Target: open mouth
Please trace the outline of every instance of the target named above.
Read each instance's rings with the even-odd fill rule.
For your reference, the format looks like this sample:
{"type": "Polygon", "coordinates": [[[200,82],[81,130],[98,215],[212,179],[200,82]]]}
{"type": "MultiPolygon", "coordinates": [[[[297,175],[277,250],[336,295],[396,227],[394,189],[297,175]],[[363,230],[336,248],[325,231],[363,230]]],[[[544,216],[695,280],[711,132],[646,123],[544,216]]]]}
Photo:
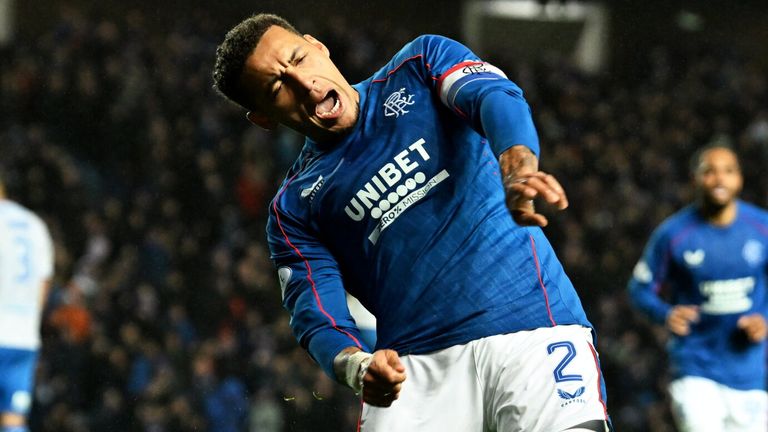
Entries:
{"type": "Polygon", "coordinates": [[[727,188],[723,186],[714,186],[716,187],[712,188],[710,193],[715,197],[721,199],[722,199],[726,198],[730,196],[730,190],[727,188]]]}
{"type": "Polygon", "coordinates": [[[338,94],[335,90],[330,90],[324,99],[316,105],[315,111],[316,115],[322,119],[332,119],[337,117],[341,111],[341,101],[338,94]]]}

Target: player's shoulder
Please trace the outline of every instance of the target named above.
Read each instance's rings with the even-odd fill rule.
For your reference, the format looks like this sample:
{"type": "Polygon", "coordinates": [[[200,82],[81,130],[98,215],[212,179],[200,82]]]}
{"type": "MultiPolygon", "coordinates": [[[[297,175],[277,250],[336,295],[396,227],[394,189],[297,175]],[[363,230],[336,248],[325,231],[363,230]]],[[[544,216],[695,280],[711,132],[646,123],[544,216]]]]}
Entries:
{"type": "Polygon", "coordinates": [[[414,38],[403,46],[400,53],[416,55],[422,53],[427,49],[455,44],[459,44],[456,41],[445,36],[433,34],[423,34],[414,38]]]}
{"type": "Polygon", "coordinates": [[[316,155],[311,144],[306,143],[300,154],[289,169],[269,204],[267,226],[268,231],[279,230],[279,223],[301,220],[307,216],[308,210],[306,199],[318,186],[318,182],[322,181],[322,176],[314,175],[310,168],[316,155]],[[316,183],[308,188],[307,183],[310,179],[316,183]]]}
{"type": "Polygon", "coordinates": [[[689,229],[696,224],[699,218],[695,205],[688,205],[665,218],[658,226],[655,231],[655,236],[658,238],[663,238],[670,239],[689,229]]]}
{"type": "Polygon", "coordinates": [[[450,57],[458,57],[465,60],[477,60],[477,56],[472,53],[465,45],[458,41],[445,36],[433,34],[425,34],[417,37],[403,47],[402,53],[407,56],[412,56],[422,54],[428,56],[433,60],[439,57],[447,56],[450,57]]]}
{"type": "Polygon", "coordinates": [[[738,200],[739,211],[740,217],[747,219],[751,222],[762,226],[766,230],[768,230],[768,210],[751,203],[744,201],[738,200]]]}
{"type": "Polygon", "coordinates": [[[38,226],[44,224],[41,218],[31,210],[20,204],[14,201],[5,199],[6,200],[0,200],[0,219],[11,219],[22,221],[38,226]]]}
{"type": "Polygon", "coordinates": [[[752,203],[740,200],[739,199],[738,204],[740,211],[747,215],[760,218],[763,220],[768,220],[768,210],[767,210],[752,203]]]}
{"type": "Polygon", "coordinates": [[[41,217],[31,210],[17,202],[5,199],[7,200],[0,200],[0,223],[8,223],[21,224],[32,232],[35,238],[40,239],[40,241],[46,241],[50,242],[50,233],[47,225],[41,217]]]}
{"type": "Polygon", "coordinates": [[[434,34],[423,34],[406,43],[381,69],[374,74],[374,80],[378,78],[382,78],[401,67],[407,62],[418,62],[426,68],[431,70],[435,65],[431,64],[444,58],[452,58],[473,59],[476,57],[462,44],[448,37],[434,34]]]}

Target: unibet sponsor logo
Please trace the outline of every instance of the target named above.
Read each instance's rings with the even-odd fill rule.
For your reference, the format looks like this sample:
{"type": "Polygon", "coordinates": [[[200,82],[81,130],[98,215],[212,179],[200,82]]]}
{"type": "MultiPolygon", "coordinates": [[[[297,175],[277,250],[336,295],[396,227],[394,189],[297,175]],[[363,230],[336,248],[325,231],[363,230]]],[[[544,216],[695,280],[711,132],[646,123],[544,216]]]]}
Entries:
{"type": "Polygon", "coordinates": [[[704,281],[699,284],[700,293],[707,299],[700,307],[702,312],[712,314],[725,314],[740,313],[751,309],[753,302],[748,296],[754,289],[756,280],[752,277],[745,277],[736,279],[724,280],[704,281]]]}
{"type": "Polygon", "coordinates": [[[362,221],[366,215],[379,221],[377,225],[367,238],[371,243],[376,244],[381,233],[411,206],[426,196],[430,190],[449,177],[448,172],[444,169],[431,178],[421,171],[413,172],[420,166],[420,162],[428,161],[431,157],[425,148],[425,140],[421,138],[393,157],[393,161],[385,163],[370,180],[364,184],[363,188],[357,191],[345,208],[345,212],[353,221],[362,221]]]}
{"type": "Polygon", "coordinates": [[[354,221],[362,221],[367,213],[373,218],[378,219],[397,202],[418,184],[426,181],[425,173],[419,172],[398,185],[403,180],[404,176],[410,173],[419,167],[419,160],[424,161],[430,160],[430,156],[424,147],[425,140],[421,138],[393,157],[393,161],[384,164],[370,180],[364,184],[363,188],[357,191],[344,209],[346,214],[354,221]]]}
{"type": "MultiPolygon", "coordinates": [[[[425,185],[408,193],[406,189],[406,195],[389,210],[381,216],[379,223],[368,238],[375,245],[381,232],[389,226],[412,205],[425,197],[430,190],[450,176],[446,170],[442,170],[432,178],[426,181],[425,185]]],[[[399,199],[400,194],[396,195],[399,199]]]]}

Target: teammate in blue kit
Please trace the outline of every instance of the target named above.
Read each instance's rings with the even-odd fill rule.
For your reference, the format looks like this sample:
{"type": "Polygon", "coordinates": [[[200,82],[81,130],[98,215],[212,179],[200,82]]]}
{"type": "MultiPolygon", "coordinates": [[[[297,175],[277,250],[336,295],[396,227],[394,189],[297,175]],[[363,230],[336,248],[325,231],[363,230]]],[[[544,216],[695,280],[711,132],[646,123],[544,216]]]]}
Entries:
{"type": "Polygon", "coordinates": [[[666,325],[671,333],[669,349],[673,380],[670,385],[673,412],[681,431],[765,431],[768,423],[768,394],[766,390],[766,267],[768,263],[768,212],[737,199],[743,182],[737,157],[731,149],[720,146],[709,146],[697,153],[692,160],[692,171],[699,200],[669,218],[654,232],[639,263],[635,267],[629,287],[633,303],[655,322],[666,325]],[[670,291],[671,302],[662,299],[661,291],[670,291]]]}
{"type": "Polygon", "coordinates": [[[47,227],[41,219],[25,208],[6,198],[4,186],[0,178],[0,432],[28,432],[26,420],[33,398],[34,372],[40,341],[40,324],[42,309],[48,292],[53,271],[53,246],[47,227]]]}
{"type": "Polygon", "coordinates": [[[352,87],[336,68],[325,45],[274,15],[260,14],[245,20],[229,32],[217,52],[214,80],[219,92],[248,110],[247,119],[268,130],[282,124],[307,136],[305,145],[270,206],[268,241],[295,336],[328,375],[362,394],[364,403],[361,426],[363,431],[606,431],[609,427],[603,382],[590,324],[573,287],[539,226],[547,225],[546,217],[535,212],[532,199],[539,198],[561,210],[568,206],[564,191],[554,177],[538,170],[539,143],[530,112],[520,89],[497,68],[478,59],[469,49],[451,39],[428,35],[413,40],[370,78],[352,87]],[[357,298],[376,317],[376,347],[366,346],[347,308],[346,292],[357,298]]]}

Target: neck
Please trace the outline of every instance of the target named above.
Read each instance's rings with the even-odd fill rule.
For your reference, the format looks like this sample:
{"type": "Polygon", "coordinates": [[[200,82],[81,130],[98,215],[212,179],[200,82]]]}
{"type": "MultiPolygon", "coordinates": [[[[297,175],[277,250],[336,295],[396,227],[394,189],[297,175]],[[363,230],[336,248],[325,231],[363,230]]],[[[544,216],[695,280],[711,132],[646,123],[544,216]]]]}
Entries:
{"type": "Polygon", "coordinates": [[[713,225],[722,226],[729,225],[736,219],[737,213],[737,202],[734,200],[723,206],[716,206],[704,203],[700,204],[699,208],[701,213],[706,220],[713,225]]]}

